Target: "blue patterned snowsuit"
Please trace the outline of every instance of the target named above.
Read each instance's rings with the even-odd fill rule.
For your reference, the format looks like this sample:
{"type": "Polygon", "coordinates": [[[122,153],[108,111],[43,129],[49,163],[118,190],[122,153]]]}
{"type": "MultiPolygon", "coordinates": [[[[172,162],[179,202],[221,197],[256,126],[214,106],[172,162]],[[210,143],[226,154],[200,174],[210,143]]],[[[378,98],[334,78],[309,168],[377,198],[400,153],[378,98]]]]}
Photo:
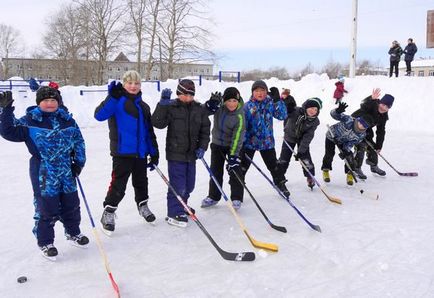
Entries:
{"type": "Polygon", "coordinates": [[[25,116],[17,120],[14,116],[14,107],[8,107],[0,110],[0,133],[5,139],[15,142],[25,142],[31,155],[30,162],[30,176],[34,194],[35,218],[35,224],[33,231],[40,247],[54,242],[54,224],[58,219],[62,222],[67,234],[74,236],[80,233],[80,208],[75,179],[71,171],[71,162],[75,163],[82,168],[85,163],[85,147],[81,132],[71,114],[62,105],[57,111],[49,113],[41,111],[39,107],[35,106],[28,108],[25,116]]]}

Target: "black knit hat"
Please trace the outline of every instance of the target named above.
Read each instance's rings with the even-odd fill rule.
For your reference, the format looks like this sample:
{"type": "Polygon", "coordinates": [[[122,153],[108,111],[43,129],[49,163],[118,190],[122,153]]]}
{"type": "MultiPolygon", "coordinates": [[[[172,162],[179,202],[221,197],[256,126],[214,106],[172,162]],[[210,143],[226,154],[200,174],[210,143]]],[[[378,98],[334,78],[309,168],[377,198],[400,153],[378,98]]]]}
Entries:
{"type": "Polygon", "coordinates": [[[240,93],[237,88],[233,87],[229,87],[225,89],[223,95],[223,100],[224,102],[230,99],[235,99],[238,101],[240,101],[241,98],[240,93]]]}
{"type": "Polygon", "coordinates": [[[177,95],[184,94],[189,94],[193,96],[195,95],[195,85],[193,81],[188,79],[184,79],[180,81],[177,87],[176,93],[177,95]]]}
{"type": "Polygon", "coordinates": [[[266,90],[267,94],[268,92],[268,88],[266,84],[263,80],[259,80],[255,81],[252,85],[251,91],[253,92],[254,90],[258,88],[262,88],[266,90]]]}
{"type": "Polygon", "coordinates": [[[319,110],[318,111],[322,108],[322,102],[320,98],[314,97],[315,98],[310,98],[305,101],[302,106],[305,110],[306,109],[313,107],[315,107],[319,110]]]}
{"type": "Polygon", "coordinates": [[[42,86],[37,90],[36,95],[36,102],[38,106],[41,102],[42,101],[48,98],[56,99],[59,104],[61,103],[61,99],[59,91],[51,87],[47,86],[42,86]]]}

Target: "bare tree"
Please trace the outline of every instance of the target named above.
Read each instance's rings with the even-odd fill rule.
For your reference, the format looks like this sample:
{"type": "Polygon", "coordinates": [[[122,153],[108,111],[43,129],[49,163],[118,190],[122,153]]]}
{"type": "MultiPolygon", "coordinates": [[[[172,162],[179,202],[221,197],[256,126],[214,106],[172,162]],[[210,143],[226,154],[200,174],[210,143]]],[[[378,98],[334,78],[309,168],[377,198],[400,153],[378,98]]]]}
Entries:
{"type": "Polygon", "coordinates": [[[8,58],[12,55],[18,55],[21,51],[19,44],[20,32],[16,29],[11,26],[4,24],[0,24],[0,57],[5,59],[3,65],[3,78],[8,78],[9,74],[9,67],[8,58]]]}
{"type": "Polygon", "coordinates": [[[209,21],[206,17],[206,13],[200,10],[203,4],[200,0],[168,0],[163,4],[165,14],[159,23],[164,36],[160,36],[164,52],[160,53],[164,58],[167,65],[168,78],[173,78],[174,63],[189,63],[213,59],[215,55],[209,48],[211,33],[205,26],[209,21]]]}
{"type": "Polygon", "coordinates": [[[341,74],[343,70],[343,65],[338,62],[336,62],[332,59],[329,59],[329,60],[326,65],[323,66],[322,71],[323,73],[327,73],[327,74],[329,78],[337,78],[339,74],[341,74]]]}
{"type": "Polygon", "coordinates": [[[97,63],[97,84],[103,84],[104,76],[107,66],[107,59],[119,46],[122,42],[121,35],[124,29],[121,22],[123,16],[126,10],[122,5],[114,0],[76,0],[82,10],[86,12],[87,20],[87,28],[95,56],[97,63]]]}
{"type": "Polygon", "coordinates": [[[150,80],[151,76],[151,72],[154,64],[154,49],[156,44],[158,19],[160,10],[160,6],[161,0],[155,0],[153,1],[148,1],[148,9],[150,17],[149,21],[151,26],[147,27],[147,32],[149,36],[148,51],[148,56],[146,64],[146,69],[145,78],[150,80]]]}

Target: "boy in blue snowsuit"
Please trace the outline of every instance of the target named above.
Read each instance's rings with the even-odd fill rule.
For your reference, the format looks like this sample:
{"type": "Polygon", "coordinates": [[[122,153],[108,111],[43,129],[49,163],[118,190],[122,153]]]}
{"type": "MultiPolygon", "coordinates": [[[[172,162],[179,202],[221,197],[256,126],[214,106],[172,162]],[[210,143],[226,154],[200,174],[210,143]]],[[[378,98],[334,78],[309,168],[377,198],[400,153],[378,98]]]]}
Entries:
{"type": "Polygon", "coordinates": [[[85,247],[90,240],[80,232],[80,207],[75,178],[79,175],[85,164],[85,145],[80,130],[72,116],[64,106],[59,106],[61,99],[58,91],[48,86],[41,86],[36,93],[36,101],[37,105],[27,108],[26,115],[19,119],[15,119],[14,112],[12,93],[8,91],[0,94],[0,134],[7,140],[15,142],[25,142],[32,156],[30,160],[30,177],[34,193],[35,221],[33,232],[37,239],[37,243],[45,257],[54,260],[58,253],[53,244],[55,235],[54,230],[54,224],[58,219],[64,224],[66,238],[74,245],[85,247]]]}
{"type": "MultiPolygon", "coordinates": [[[[352,170],[356,169],[356,164],[352,150],[353,147],[363,141],[366,135],[366,131],[372,124],[373,120],[369,115],[365,115],[362,117],[352,118],[351,116],[343,114],[343,113],[348,106],[345,102],[340,102],[338,107],[330,112],[331,116],[340,122],[329,127],[329,129],[326,134],[325,149],[325,154],[323,158],[322,168],[323,172],[323,178],[325,182],[330,182],[329,170],[332,170],[332,164],[335,153],[335,146],[338,146],[341,152],[339,155],[340,158],[347,161],[352,170]]],[[[347,173],[347,185],[353,185],[353,178],[346,163],[345,165],[345,173],[347,173]]]]}
{"type": "MultiPolygon", "coordinates": [[[[204,154],[207,149],[210,138],[210,122],[206,108],[194,100],[195,90],[194,82],[185,78],[179,82],[176,93],[178,97],[174,100],[170,99],[171,93],[171,89],[164,89],[161,94],[161,98],[152,116],[152,124],[157,128],[162,129],[167,127],[166,144],[166,158],[168,162],[168,171],[170,183],[186,204],[195,185],[196,167],[196,159],[203,158],[204,154]]],[[[177,199],[170,189],[167,191],[167,204],[168,210],[166,220],[169,224],[181,227],[186,227],[188,220],[183,207],[177,199]]]]}
{"type": "Polygon", "coordinates": [[[246,126],[245,140],[240,154],[241,160],[241,168],[245,174],[250,166],[250,162],[246,157],[246,155],[253,159],[255,152],[259,151],[266,166],[272,175],[274,184],[287,196],[291,195],[285,185],[286,181],[285,177],[277,167],[277,160],[275,146],[275,142],[273,134],[273,118],[283,120],[287,118],[287,111],[284,101],[279,98],[273,99],[267,95],[268,87],[264,81],[258,80],[253,83],[251,88],[252,94],[251,98],[244,106],[246,126]]]}
{"type": "Polygon", "coordinates": [[[124,73],[122,83],[113,81],[109,86],[108,95],[104,101],[96,108],[94,117],[99,121],[108,120],[110,143],[110,151],[113,162],[110,186],[103,204],[104,210],[101,220],[104,232],[109,236],[115,229],[115,212],[124,196],[128,180],[131,174],[135,195],[135,200],[139,214],[148,222],[156,221],[155,215],[148,209],[148,188],[147,167],[153,169],[152,164],[158,165],[159,157],[158,147],[151,120],[150,107],[142,100],[141,83],[141,78],[138,72],[132,70],[124,73]],[[150,162],[146,161],[149,154],[150,162]]]}

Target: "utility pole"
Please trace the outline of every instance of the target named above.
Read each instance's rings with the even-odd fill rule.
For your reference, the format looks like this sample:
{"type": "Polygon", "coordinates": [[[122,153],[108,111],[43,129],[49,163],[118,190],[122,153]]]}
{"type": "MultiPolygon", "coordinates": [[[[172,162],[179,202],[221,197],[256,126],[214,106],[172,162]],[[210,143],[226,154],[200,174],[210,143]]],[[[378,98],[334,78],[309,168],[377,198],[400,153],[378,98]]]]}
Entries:
{"type": "Polygon", "coordinates": [[[355,77],[356,65],[357,44],[357,20],[358,0],[353,0],[352,11],[352,25],[351,46],[351,51],[350,64],[349,75],[350,79],[355,77]]]}

